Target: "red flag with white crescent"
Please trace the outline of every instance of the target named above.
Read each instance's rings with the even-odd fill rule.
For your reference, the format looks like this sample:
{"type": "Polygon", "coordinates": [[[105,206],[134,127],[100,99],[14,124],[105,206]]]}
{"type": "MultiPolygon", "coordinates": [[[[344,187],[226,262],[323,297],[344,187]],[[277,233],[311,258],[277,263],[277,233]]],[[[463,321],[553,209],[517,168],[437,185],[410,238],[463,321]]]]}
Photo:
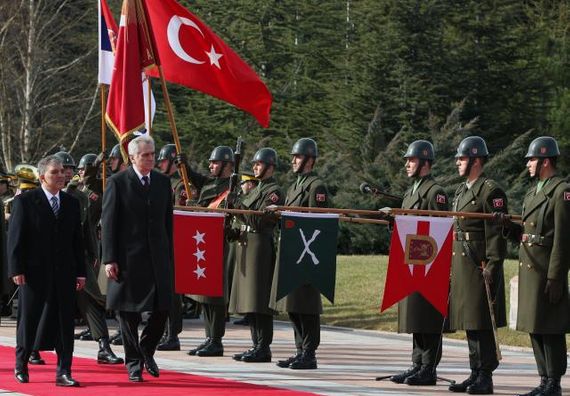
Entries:
{"type": "Polygon", "coordinates": [[[442,217],[396,216],[391,241],[387,275],[381,311],[385,310],[402,299],[414,292],[418,292],[440,312],[446,318],[447,312],[452,246],[452,232],[453,218],[442,217]]]}
{"type": "Polygon", "coordinates": [[[224,294],[223,284],[224,236],[224,214],[217,213],[174,211],[174,247],[175,269],[175,292],[181,294],[191,294],[218,297],[224,294]]]}
{"type": "MultiPolygon", "coordinates": [[[[197,90],[225,101],[253,115],[263,127],[268,127],[272,97],[268,89],[252,68],[243,61],[234,51],[203,22],[174,0],[145,0],[149,23],[166,80],[197,90]]],[[[156,68],[147,73],[154,77],[159,77],[156,68]]]]}

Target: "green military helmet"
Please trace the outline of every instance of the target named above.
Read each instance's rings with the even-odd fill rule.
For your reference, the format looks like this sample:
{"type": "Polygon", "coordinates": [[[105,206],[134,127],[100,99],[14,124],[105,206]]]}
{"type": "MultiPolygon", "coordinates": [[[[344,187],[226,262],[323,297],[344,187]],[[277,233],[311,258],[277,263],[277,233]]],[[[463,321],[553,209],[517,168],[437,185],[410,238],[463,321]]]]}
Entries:
{"type": "Polygon", "coordinates": [[[545,158],[558,157],[560,154],[559,148],[557,142],[553,137],[547,136],[542,136],[533,140],[530,144],[525,158],[545,158]]]}
{"type": "Polygon", "coordinates": [[[234,154],[232,148],[228,146],[217,146],[212,151],[210,156],[209,161],[217,161],[230,162],[234,162],[234,154]]]}
{"type": "Polygon", "coordinates": [[[416,140],[409,145],[405,154],[403,158],[411,158],[415,157],[421,160],[425,160],[434,161],[435,157],[434,152],[434,148],[431,142],[424,140],[416,140]]]}
{"type": "Polygon", "coordinates": [[[268,165],[272,165],[276,166],[278,162],[278,158],[277,154],[275,150],[271,148],[260,148],[255,154],[251,162],[253,163],[257,162],[261,162],[266,164],[268,165]]]}
{"type": "Polygon", "coordinates": [[[97,155],[92,153],[88,153],[88,154],[83,155],[80,160],[78,165],[78,169],[84,169],[88,167],[94,166],[95,163],[97,159],[97,155]]]}
{"type": "Polygon", "coordinates": [[[457,154],[456,152],[455,158],[464,157],[472,158],[483,157],[488,157],[489,153],[484,139],[478,136],[469,136],[462,140],[457,149],[457,154]]]}
{"type": "Polygon", "coordinates": [[[291,151],[291,155],[300,155],[317,158],[318,156],[318,149],[317,144],[314,139],[308,138],[300,138],[293,146],[291,151]]]}
{"type": "Polygon", "coordinates": [[[166,145],[162,147],[160,151],[158,156],[157,161],[168,160],[173,162],[177,154],[176,145],[174,144],[166,144],[166,145]]]}
{"type": "Polygon", "coordinates": [[[110,153],[109,158],[115,158],[122,159],[120,144],[116,144],[112,149],[110,153]]]}
{"type": "Polygon", "coordinates": [[[76,164],[72,156],[68,153],[64,151],[61,151],[54,154],[54,156],[58,158],[61,161],[64,168],[66,167],[75,168],[76,164]]]}

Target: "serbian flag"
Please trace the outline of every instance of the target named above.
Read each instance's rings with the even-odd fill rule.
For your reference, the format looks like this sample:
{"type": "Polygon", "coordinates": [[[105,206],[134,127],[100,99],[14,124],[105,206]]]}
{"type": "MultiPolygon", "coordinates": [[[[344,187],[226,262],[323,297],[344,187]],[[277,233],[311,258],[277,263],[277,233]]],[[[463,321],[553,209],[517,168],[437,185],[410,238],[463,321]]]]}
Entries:
{"type": "MultiPolygon", "coordinates": [[[[268,127],[272,97],[268,89],[252,69],[223,41],[205,24],[174,0],[144,0],[157,50],[166,80],[197,90],[225,101],[253,115],[263,127],[268,127]]],[[[148,72],[152,77],[159,77],[156,68],[148,72]]]]}
{"type": "Polygon", "coordinates": [[[174,210],[174,248],[175,270],[175,291],[179,294],[192,294],[216,297],[223,296],[224,250],[224,213],[191,212],[174,210]]]}
{"type": "Polygon", "coordinates": [[[451,264],[452,242],[452,232],[453,218],[441,217],[396,216],[391,241],[387,275],[381,311],[385,310],[413,292],[418,292],[440,312],[447,318],[448,296],[451,264]]]}
{"type": "Polygon", "coordinates": [[[154,65],[153,53],[144,24],[144,12],[138,0],[123,0],[114,64],[106,111],[106,120],[110,127],[120,141],[124,157],[126,153],[126,145],[134,132],[143,129],[145,125],[145,111],[143,90],[141,88],[141,75],[144,70],[154,65]]]}

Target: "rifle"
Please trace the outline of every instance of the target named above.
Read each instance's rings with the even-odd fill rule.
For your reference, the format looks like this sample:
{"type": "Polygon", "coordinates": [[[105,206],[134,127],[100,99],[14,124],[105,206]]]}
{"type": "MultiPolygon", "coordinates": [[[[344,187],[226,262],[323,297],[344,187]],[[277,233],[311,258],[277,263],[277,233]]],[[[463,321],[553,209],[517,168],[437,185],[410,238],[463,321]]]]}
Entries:
{"type": "Polygon", "coordinates": [[[233,172],[230,178],[229,188],[229,192],[225,202],[225,209],[234,208],[235,204],[238,195],[239,181],[239,174],[240,166],[242,158],[242,151],[244,142],[241,136],[237,138],[236,147],[234,153],[234,167],[233,172]]]}

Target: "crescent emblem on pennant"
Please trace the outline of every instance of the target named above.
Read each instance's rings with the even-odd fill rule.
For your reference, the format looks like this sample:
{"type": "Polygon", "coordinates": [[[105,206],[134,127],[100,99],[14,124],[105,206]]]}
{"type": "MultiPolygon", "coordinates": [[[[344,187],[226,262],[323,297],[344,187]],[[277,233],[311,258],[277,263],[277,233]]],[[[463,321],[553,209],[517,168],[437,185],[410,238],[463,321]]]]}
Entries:
{"type": "Polygon", "coordinates": [[[180,58],[185,61],[190,63],[197,64],[202,64],[205,62],[196,59],[190,55],[182,48],[179,37],[179,32],[182,25],[190,26],[196,30],[204,37],[203,33],[195,22],[187,18],[182,17],[174,15],[170,20],[168,24],[167,31],[167,35],[169,44],[174,53],[180,58]]]}

